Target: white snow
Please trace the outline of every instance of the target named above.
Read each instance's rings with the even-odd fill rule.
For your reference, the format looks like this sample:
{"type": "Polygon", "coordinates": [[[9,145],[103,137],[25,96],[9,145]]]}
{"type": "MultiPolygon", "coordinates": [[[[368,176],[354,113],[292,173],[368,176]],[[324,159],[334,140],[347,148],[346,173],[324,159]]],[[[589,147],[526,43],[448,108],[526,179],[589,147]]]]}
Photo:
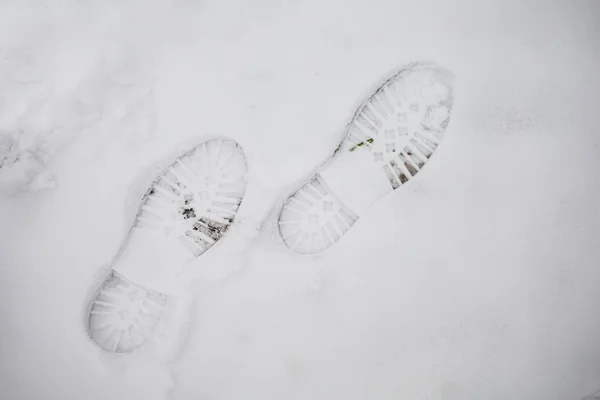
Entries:
{"type": "Polygon", "coordinates": [[[15,141],[7,135],[5,138],[0,138],[4,143],[3,147],[0,151],[1,156],[0,161],[0,191],[7,194],[15,194],[23,190],[37,191],[41,190],[54,188],[55,184],[52,174],[42,163],[33,151],[20,149],[15,141]]]}
{"type": "Polygon", "coordinates": [[[6,0],[0,6],[0,398],[13,400],[62,399],[229,399],[580,399],[600,388],[600,253],[598,249],[600,168],[598,129],[599,5],[592,0],[372,1],[231,2],[176,0],[101,2],[66,0],[32,1],[6,0]],[[231,231],[215,248],[192,263],[164,346],[120,357],[103,354],[84,333],[85,303],[120,247],[140,197],[161,164],[197,140],[219,136],[233,137],[244,148],[250,169],[246,195],[231,231]],[[300,256],[287,250],[275,233],[276,208],[335,148],[355,109],[389,72],[414,60],[433,60],[456,75],[454,108],[448,129],[434,157],[417,177],[370,208],[341,241],[319,256],[300,256]]]}

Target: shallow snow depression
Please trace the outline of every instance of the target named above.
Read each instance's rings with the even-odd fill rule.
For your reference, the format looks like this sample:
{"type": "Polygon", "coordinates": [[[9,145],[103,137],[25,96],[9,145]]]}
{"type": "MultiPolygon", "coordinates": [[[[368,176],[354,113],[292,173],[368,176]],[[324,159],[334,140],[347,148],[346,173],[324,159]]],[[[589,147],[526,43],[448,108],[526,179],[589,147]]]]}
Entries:
{"type": "Polygon", "coordinates": [[[600,389],[599,256],[595,234],[600,226],[596,114],[598,90],[598,7],[594,2],[440,1],[313,2],[233,4],[164,0],[109,3],[52,1],[42,4],[8,1],[0,6],[0,399],[18,399],[324,399],[580,399],[600,389]],[[172,306],[155,343],[130,354],[114,355],[94,345],[86,332],[86,305],[109,271],[148,187],[166,165],[201,141],[223,136],[233,139],[244,149],[248,170],[244,198],[226,235],[204,254],[186,265],[178,276],[172,306]],[[279,237],[278,218],[283,203],[324,163],[339,144],[359,105],[395,70],[416,60],[431,60],[454,73],[454,103],[443,141],[420,173],[364,212],[343,237],[320,255],[293,253],[279,237]]]}

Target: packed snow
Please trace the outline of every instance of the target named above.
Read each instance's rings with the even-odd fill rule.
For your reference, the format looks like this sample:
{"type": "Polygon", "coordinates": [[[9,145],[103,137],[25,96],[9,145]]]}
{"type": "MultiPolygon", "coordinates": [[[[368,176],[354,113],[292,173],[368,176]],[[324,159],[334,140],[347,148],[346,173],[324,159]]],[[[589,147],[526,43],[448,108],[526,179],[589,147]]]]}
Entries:
{"type": "Polygon", "coordinates": [[[0,3],[0,399],[15,400],[82,399],[86,400],[303,399],[577,400],[600,389],[600,251],[598,247],[600,181],[595,174],[600,167],[598,124],[600,7],[594,0],[370,1],[229,2],[178,0],[131,1],[9,0],[0,3]],[[159,343],[125,355],[108,354],[92,343],[85,329],[86,305],[120,248],[141,198],[160,169],[199,141],[224,136],[238,141],[249,163],[246,193],[234,223],[221,241],[187,267],[159,343]],[[389,72],[417,60],[431,60],[455,74],[453,112],[443,140],[428,165],[414,179],[369,208],[338,243],[317,256],[294,254],[282,243],[275,224],[282,203],[336,148],[355,110],[389,72]]]}

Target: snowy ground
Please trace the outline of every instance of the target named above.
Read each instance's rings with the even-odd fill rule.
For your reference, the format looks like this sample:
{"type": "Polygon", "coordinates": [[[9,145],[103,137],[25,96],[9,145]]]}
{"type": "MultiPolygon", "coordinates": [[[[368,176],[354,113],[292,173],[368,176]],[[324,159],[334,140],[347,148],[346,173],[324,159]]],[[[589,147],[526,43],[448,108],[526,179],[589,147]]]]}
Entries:
{"type": "Polygon", "coordinates": [[[598,249],[600,169],[598,127],[600,7],[595,1],[423,1],[201,2],[171,0],[109,2],[4,0],[0,6],[0,396],[6,400],[68,399],[445,399],[523,399],[578,400],[600,388],[600,253],[598,249]],[[189,273],[191,285],[181,294],[182,313],[173,319],[173,345],[119,357],[102,354],[84,335],[84,307],[100,272],[106,269],[124,237],[140,194],[157,165],[200,139],[221,134],[237,139],[246,152],[250,169],[247,195],[230,234],[211,252],[199,258],[189,273]],[[336,147],[343,129],[357,106],[384,75],[410,61],[431,59],[456,74],[454,112],[444,140],[432,161],[412,182],[376,204],[335,247],[317,257],[293,255],[274,236],[271,210],[336,147]]]}

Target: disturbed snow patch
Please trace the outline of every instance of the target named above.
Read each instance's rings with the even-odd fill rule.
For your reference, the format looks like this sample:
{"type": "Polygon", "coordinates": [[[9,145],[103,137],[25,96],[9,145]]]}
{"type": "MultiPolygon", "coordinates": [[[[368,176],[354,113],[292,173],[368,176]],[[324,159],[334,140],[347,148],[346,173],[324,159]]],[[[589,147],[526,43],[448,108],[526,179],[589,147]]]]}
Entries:
{"type": "Polygon", "coordinates": [[[31,149],[24,149],[20,148],[19,143],[12,135],[0,134],[0,193],[5,193],[11,195],[15,194],[21,191],[31,191],[35,192],[47,189],[53,189],[55,186],[55,181],[51,172],[46,168],[45,163],[48,155],[40,147],[31,149]]]}

